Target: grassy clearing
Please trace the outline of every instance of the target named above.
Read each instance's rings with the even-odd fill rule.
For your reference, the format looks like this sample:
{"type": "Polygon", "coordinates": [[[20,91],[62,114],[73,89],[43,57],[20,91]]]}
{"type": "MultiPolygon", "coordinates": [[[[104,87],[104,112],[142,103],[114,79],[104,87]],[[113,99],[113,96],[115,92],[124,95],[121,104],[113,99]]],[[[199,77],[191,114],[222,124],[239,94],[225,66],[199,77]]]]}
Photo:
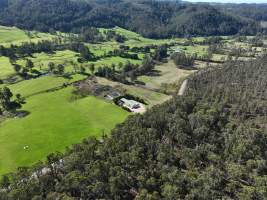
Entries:
{"type": "Polygon", "coordinates": [[[0,174],[6,173],[15,170],[18,166],[27,165],[31,165],[39,160],[43,160],[49,153],[57,151],[64,151],[65,147],[79,142],[84,138],[92,136],[100,136],[103,132],[107,133],[118,123],[123,122],[129,113],[114,105],[105,102],[94,97],[88,97],[73,102],[69,101],[73,87],[69,87],[55,92],[41,94],[27,99],[27,104],[23,105],[23,109],[29,111],[31,114],[24,118],[18,119],[8,119],[0,124],[0,174]],[[27,151],[22,148],[27,145],[30,147],[27,151]]]}
{"type": "Polygon", "coordinates": [[[214,61],[223,61],[227,59],[227,55],[217,54],[213,54],[212,59],[214,61]]]}
{"type": "Polygon", "coordinates": [[[187,53],[190,54],[196,54],[200,56],[202,56],[206,54],[207,52],[208,46],[202,45],[195,45],[193,46],[187,46],[180,48],[183,50],[187,53]]]}
{"type": "Polygon", "coordinates": [[[193,40],[191,41],[196,42],[203,42],[205,39],[205,37],[195,37],[191,39],[193,40]]]}
{"type": "Polygon", "coordinates": [[[167,95],[144,88],[133,86],[126,86],[125,88],[129,94],[139,97],[143,99],[148,103],[148,107],[151,107],[158,104],[161,104],[170,99],[171,99],[171,96],[167,95]]]}
{"type": "Polygon", "coordinates": [[[167,63],[160,65],[155,66],[155,71],[157,74],[158,75],[146,76],[141,76],[137,79],[140,81],[145,83],[147,88],[152,89],[160,89],[162,85],[162,84],[166,83],[167,84],[171,84],[175,83],[196,71],[194,70],[186,70],[180,69],[176,67],[172,60],[169,60],[168,63],[167,63]]]}
{"type": "Polygon", "coordinates": [[[34,31],[26,31],[13,27],[0,26],[0,41],[1,45],[6,46],[11,46],[9,45],[14,44],[18,45],[24,42],[37,42],[43,40],[49,40],[53,38],[55,36],[46,33],[42,33],[34,31]]]}
{"type": "Polygon", "coordinates": [[[9,58],[5,57],[1,56],[3,57],[0,57],[0,79],[4,79],[11,75],[15,73],[14,69],[9,60],[9,58]]]}
{"type": "Polygon", "coordinates": [[[10,27],[0,26],[0,43],[10,43],[25,40],[29,40],[29,38],[24,31],[15,27],[10,27]]]}
{"type": "Polygon", "coordinates": [[[186,40],[182,38],[168,39],[156,39],[158,40],[153,39],[145,38],[140,35],[140,34],[118,27],[116,27],[112,29],[117,32],[119,34],[124,35],[127,39],[127,41],[122,45],[127,45],[131,47],[135,47],[134,46],[138,47],[150,45],[157,45],[169,43],[174,42],[182,42],[186,40]]]}
{"type": "Polygon", "coordinates": [[[109,52],[110,51],[114,51],[114,50],[119,48],[119,45],[117,43],[113,42],[105,42],[101,44],[88,45],[89,48],[92,53],[94,53],[95,56],[103,56],[109,52]]]}
{"type": "Polygon", "coordinates": [[[125,63],[129,62],[133,64],[141,64],[142,62],[142,60],[140,60],[128,59],[116,56],[117,57],[109,57],[99,60],[95,62],[87,62],[90,63],[94,63],[96,67],[105,66],[103,65],[107,66],[111,66],[113,64],[118,65],[120,63],[127,64],[125,63]]]}

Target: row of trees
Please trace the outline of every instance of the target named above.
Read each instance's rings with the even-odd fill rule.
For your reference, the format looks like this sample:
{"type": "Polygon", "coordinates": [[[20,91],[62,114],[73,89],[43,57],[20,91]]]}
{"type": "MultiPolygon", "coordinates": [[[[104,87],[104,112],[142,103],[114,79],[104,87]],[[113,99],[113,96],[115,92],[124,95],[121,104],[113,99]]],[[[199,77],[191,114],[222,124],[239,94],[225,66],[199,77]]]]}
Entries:
{"type": "Polygon", "coordinates": [[[119,34],[114,30],[104,30],[102,33],[98,28],[92,27],[83,27],[79,32],[78,36],[76,35],[72,35],[71,39],[75,41],[90,43],[97,43],[106,41],[110,41],[115,40],[116,42],[123,43],[125,42],[127,38],[124,36],[120,34],[119,34]]]}
{"type": "Polygon", "coordinates": [[[24,43],[18,46],[19,45],[12,45],[9,47],[0,46],[0,56],[5,56],[10,58],[12,64],[13,63],[19,58],[22,58],[32,56],[32,54],[37,53],[45,52],[46,53],[54,53],[55,51],[70,50],[80,53],[81,59],[81,61],[86,60],[92,60],[94,59],[94,55],[90,52],[89,48],[82,43],[78,42],[74,42],[61,44],[62,43],[57,43],[57,40],[50,41],[46,40],[47,41],[42,41],[37,43],[29,42],[24,43]]]}
{"type": "Polygon", "coordinates": [[[118,56],[124,58],[137,60],[139,59],[138,54],[134,53],[128,53],[126,49],[115,49],[115,50],[108,52],[108,54],[104,56],[108,57],[111,56],[109,57],[118,56]]]}

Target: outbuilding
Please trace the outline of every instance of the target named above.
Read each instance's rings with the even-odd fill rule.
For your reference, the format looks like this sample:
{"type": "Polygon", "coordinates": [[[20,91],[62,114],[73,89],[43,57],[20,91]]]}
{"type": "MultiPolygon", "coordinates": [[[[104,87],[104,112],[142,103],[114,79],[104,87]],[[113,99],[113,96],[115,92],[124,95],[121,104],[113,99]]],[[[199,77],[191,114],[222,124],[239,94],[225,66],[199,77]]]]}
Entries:
{"type": "Polygon", "coordinates": [[[123,106],[128,107],[126,108],[133,110],[131,109],[136,109],[140,108],[140,103],[136,101],[132,100],[129,100],[125,98],[121,98],[123,99],[120,99],[120,101],[122,105],[123,106]]]}

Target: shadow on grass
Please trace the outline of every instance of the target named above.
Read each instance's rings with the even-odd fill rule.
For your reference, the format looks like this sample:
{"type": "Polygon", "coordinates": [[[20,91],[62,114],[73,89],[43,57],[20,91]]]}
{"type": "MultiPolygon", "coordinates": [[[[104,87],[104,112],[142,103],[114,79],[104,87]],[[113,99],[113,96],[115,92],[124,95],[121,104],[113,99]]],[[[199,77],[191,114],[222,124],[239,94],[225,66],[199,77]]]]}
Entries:
{"type": "Polygon", "coordinates": [[[146,85],[145,82],[139,80],[135,80],[134,83],[140,85],[146,85]]]}
{"type": "Polygon", "coordinates": [[[194,66],[180,66],[177,68],[190,71],[194,70],[197,70],[198,68],[194,66]]]}
{"type": "Polygon", "coordinates": [[[16,110],[15,117],[16,118],[23,118],[29,115],[31,113],[29,111],[21,110],[17,111],[16,110]]]}
{"type": "Polygon", "coordinates": [[[157,70],[153,70],[145,74],[147,76],[153,76],[153,77],[157,76],[161,76],[161,71],[157,70]]]}

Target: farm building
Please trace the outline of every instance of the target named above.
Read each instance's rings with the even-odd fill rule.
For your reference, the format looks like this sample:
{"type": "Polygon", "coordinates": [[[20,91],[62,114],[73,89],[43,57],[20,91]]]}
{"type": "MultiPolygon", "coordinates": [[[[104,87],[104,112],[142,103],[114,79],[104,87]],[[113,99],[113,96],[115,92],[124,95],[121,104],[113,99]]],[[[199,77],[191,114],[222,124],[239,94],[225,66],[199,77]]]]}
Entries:
{"type": "Polygon", "coordinates": [[[140,103],[136,101],[132,100],[129,100],[125,98],[121,98],[123,99],[120,99],[121,105],[126,107],[130,109],[130,110],[135,109],[141,108],[140,107],[140,103]]]}

